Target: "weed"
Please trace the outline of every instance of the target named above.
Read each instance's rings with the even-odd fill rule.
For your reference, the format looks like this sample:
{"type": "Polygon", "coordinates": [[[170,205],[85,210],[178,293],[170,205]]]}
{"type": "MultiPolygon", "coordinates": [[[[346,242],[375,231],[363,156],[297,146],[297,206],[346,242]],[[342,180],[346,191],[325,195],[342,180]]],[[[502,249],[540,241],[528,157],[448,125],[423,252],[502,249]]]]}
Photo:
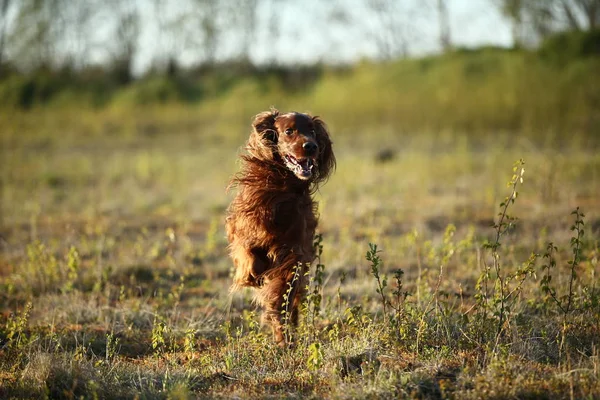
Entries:
{"type": "Polygon", "coordinates": [[[212,218],[206,236],[203,251],[203,256],[206,257],[213,254],[215,252],[217,245],[217,240],[219,225],[219,218],[212,218]]]}
{"type": "Polygon", "coordinates": [[[570,244],[572,249],[573,257],[568,263],[570,265],[569,286],[566,301],[566,305],[562,311],[566,315],[571,311],[573,304],[574,289],[573,284],[577,276],[577,268],[581,262],[582,252],[581,245],[582,247],[582,240],[584,233],[584,219],[585,215],[577,208],[572,213],[575,217],[575,221],[570,229],[575,232],[575,236],[571,237],[570,244]]]}
{"type": "MultiPolygon", "coordinates": [[[[303,266],[301,262],[298,265],[294,266],[292,279],[287,282],[287,289],[283,296],[283,300],[281,312],[281,322],[283,326],[283,331],[284,339],[288,344],[292,339],[292,326],[291,321],[292,317],[292,305],[294,301],[294,296],[299,295],[298,292],[303,266]]],[[[298,316],[294,317],[298,319],[298,316]]]]}
{"type": "Polygon", "coordinates": [[[77,249],[72,245],[67,256],[67,275],[66,280],[62,288],[63,293],[68,293],[72,291],[76,282],[78,278],[78,274],[80,265],[80,258],[77,249]]]}
{"type": "Polygon", "coordinates": [[[342,302],[343,304],[342,298],[341,291],[344,284],[347,276],[346,271],[341,271],[340,277],[339,280],[339,285],[338,285],[336,290],[337,310],[337,317],[338,323],[341,323],[342,309],[342,302]]]}
{"type": "Polygon", "coordinates": [[[194,354],[195,349],[196,337],[196,331],[193,327],[188,327],[185,332],[184,337],[184,342],[183,347],[184,351],[186,354],[188,359],[192,359],[194,354]]]}
{"type": "Polygon", "coordinates": [[[517,186],[523,183],[524,167],[525,162],[521,159],[514,164],[512,177],[507,185],[510,189],[510,194],[500,204],[500,209],[497,222],[494,223],[495,237],[494,241],[484,243],[483,247],[491,253],[492,261],[492,267],[484,261],[484,269],[477,283],[477,292],[476,296],[477,302],[476,312],[479,318],[477,323],[481,323],[482,333],[486,331],[490,322],[495,325],[493,337],[490,337],[485,333],[479,337],[483,344],[489,339],[493,345],[492,353],[497,354],[511,315],[512,309],[526,279],[534,273],[534,267],[538,256],[535,252],[514,272],[505,271],[500,254],[501,240],[513,227],[517,219],[508,214],[509,206],[514,203],[518,195],[517,186]],[[492,320],[488,320],[488,312],[491,312],[492,320]],[[491,277],[492,270],[495,275],[493,283],[491,277]]]}
{"type": "Polygon", "coordinates": [[[8,348],[21,352],[27,344],[29,344],[32,338],[28,335],[26,331],[32,308],[32,303],[28,302],[22,312],[9,316],[5,326],[5,332],[8,348]]]}
{"type": "Polygon", "coordinates": [[[317,333],[317,319],[321,311],[323,284],[324,283],[325,267],[321,260],[323,251],[322,238],[322,234],[316,234],[313,244],[315,249],[316,259],[315,270],[314,274],[310,274],[310,271],[306,272],[309,276],[307,288],[307,295],[303,306],[305,318],[305,325],[309,330],[309,334],[311,341],[315,340],[317,333]]]}
{"type": "Polygon", "coordinates": [[[376,244],[369,243],[369,249],[366,254],[366,258],[371,264],[371,273],[374,277],[376,281],[377,286],[376,291],[381,297],[381,302],[383,310],[383,316],[384,322],[387,321],[387,308],[389,301],[385,293],[384,292],[387,286],[387,275],[380,275],[380,271],[383,265],[382,261],[378,254],[382,250],[378,250],[376,244]]]}
{"type": "Polygon", "coordinates": [[[314,342],[308,347],[309,355],[307,361],[307,366],[310,371],[316,371],[320,369],[323,365],[324,359],[324,355],[321,346],[320,342],[314,342]]]}
{"type": "Polygon", "coordinates": [[[119,345],[120,339],[114,335],[112,331],[106,335],[106,343],[105,358],[106,362],[112,362],[119,353],[119,345]]]}
{"type": "Polygon", "coordinates": [[[162,353],[166,351],[167,343],[167,336],[170,331],[169,327],[162,321],[159,317],[155,316],[151,336],[151,344],[153,349],[157,355],[161,355],[162,353]]]}
{"type": "MultiPolygon", "coordinates": [[[[574,283],[577,278],[577,269],[581,262],[582,256],[582,242],[584,234],[584,215],[578,207],[570,214],[575,216],[575,221],[569,229],[575,234],[570,240],[570,245],[572,253],[572,259],[568,261],[569,270],[568,285],[567,291],[564,295],[559,297],[556,289],[552,284],[552,272],[556,267],[555,253],[559,250],[552,242],[548,243],[543,257],[548,260],[541,268],[544,274],[540,282],[541,289],[553,302],[558,308],[562,315],[562,326],[559,350],[562,354],[566,341],[567,333],[569,325],[569,318],[576,308],[574,303],[575,297],[575,290],[574,283]]],[[[589,287],[584,290],[589,292],[589,287]]]]}
{"type": "Polygon", "coordinates": [[[35,241],[27,246],[27,253],[28,259],[24,268],[25,280],[23,284],[30,292],[45,292],[53,290],[60,281],[60,273],[58,261],[53,254],[49,252],[45,244],[39,241],[35,241]]]}
{"type": "Polygon", "coordinates": [[[396,286],[392,293],[395,299],[395,304],[390,302],[390,306],[394,309],[395,313],[395,320],[399,323],[402,319],[404,315],[404,304],[406,299],[409,295],[409,291],[404,291],[404,287],[403,280],[404,272],[401,268],[394,271],[394,279],[396,286]]]}
{"type": "MultiPolygon", "coordinates": [[[[10,134],[2,160],[10,167],[1,169],[3,224],[0,241],[0,397],[147,398],[183,397],[444,398],[531,397],[590,398],[600,391],[597,374],[600,307],[598,284],[598,183],[600,156],[584,142],[570,142],[568,155],[541,145],[533,151],[508,133],[474,138],[448,130],[400,137],[394,128],[378,125],[365,127],[359,136],[343,132],[349,121],[327,117],[336,136],[337,172],[319,196],[327,243],[315,236],[315,268],[298,267],[283,308],[287,322],[294,288],[307,289],[292,347],[279,348],[246,299],[238,302],[227,297],[229,262],[220,226],[227,199],[222,187],[236,167],[233,154],[246,133],[247,120],[225,124],[221,118],[234,119],[229,107],[191,110],[166,106],[152,113],[99,110],[72,117],[56,109],[64,127],[44,110],[30,112],[27,118],[11,115],[6,125],[23,135],[10,134]],[[489,231],[489,215],[506,180],[496,166],[527,155],[529,179],[521,186],[523,164],[517,164],[507,198],[497,212],[495,228],[489,231]],[[586,220],[579,209],[572,233],[558,211],[575,199],[586,205],[586,220]],[[372,160],[379,149],[389,148],[399,156],[380,164],[372,160]],[[158,133],[152,136],[136,133],[140,123],[157,125],[158,133]],[[544,255],[539,281],[533,278],[537,251],[544,255]],[[202,135],[184,133],[189,127],[207,126],[202,135]],[[516,225],[514,200],[518,189],[518,214],[527,216],[516,225]],[[48,186],[47,176],[61,177],[65,184],[48,186]],[[550,177],[538,167],[552,162],[550,177]],[[108,139],[103,130],[123,132],[108,139]],[[232,165],[213,168],[226,159],[232,165]],[[66,134],[56,141],[57,128],[66,134]],[[207,149],[199,158],[198,148],[207,149]]],[[[289,100],[289,108],[317,107],[309,92],[304,99],[289,100]]],[[[364,75],[379,80],[373,71],[364,70],[364,75]]]]}

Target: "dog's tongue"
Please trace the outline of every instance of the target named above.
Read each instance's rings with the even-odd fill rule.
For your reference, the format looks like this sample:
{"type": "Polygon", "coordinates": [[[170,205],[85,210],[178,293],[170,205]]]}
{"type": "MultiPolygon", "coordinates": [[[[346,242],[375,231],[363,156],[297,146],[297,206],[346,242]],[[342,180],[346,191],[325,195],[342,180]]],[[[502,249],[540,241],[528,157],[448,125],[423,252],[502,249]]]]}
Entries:
{"type": "Polygon", "coordinates": [[[313,163],[312,159],[307,158],[307,159],[300,161],[299,164],[301,168],[301,171],[300,171],[303,176],[310,176],[312,173],[313,163]]]}

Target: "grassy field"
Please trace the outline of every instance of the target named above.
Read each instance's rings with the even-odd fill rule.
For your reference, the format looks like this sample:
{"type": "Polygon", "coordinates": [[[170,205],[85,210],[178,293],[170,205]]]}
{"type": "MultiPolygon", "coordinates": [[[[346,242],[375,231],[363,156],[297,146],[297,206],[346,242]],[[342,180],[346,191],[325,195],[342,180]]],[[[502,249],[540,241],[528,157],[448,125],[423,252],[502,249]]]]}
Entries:
{"type": "MultiPolygon", "coordinates": [[[[125,112],[116,107],[98,111],[48,108],[2,116],[0,270],[0,398],[213,398],[217,397],[320,398],[598,398],[600,391],[600,265],[600,151],[589,137],[575,133],[560,137],[560,146],[542,134],[522,135],[485,131],[464,133],[440,129],[413,133],[374,123],[352,130],[353,115],[319,113],[330,125],[338,162],[337,171],[319,193],[322,255],[311,271],[311,284],[298,340],[292,349],[274,347],[251,302],[251,291],[229,296],[231,265],[226,248],[223,213],[232,196],[225,188],[238,167],[237,155],[247,136],[250,118],[270,105],[237,108],[225,99],[217,106],[149,106],[125,112]],[[506,202],[515,186],[519,196],[506,202]]],[[[319,111],[312,100],[286,103],[280,108],[319,111]]]]}

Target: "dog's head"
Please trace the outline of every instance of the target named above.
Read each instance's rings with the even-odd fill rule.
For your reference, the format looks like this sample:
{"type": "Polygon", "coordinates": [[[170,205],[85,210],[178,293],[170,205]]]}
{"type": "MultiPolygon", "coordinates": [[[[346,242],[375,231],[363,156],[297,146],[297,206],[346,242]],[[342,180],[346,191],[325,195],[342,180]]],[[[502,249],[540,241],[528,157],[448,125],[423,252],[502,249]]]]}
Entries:
{"type": "Polygon", "coordinates": [[[249,151],[256,158],[278,162],[288,169],[299,179],[305,181],[320,182],[327,178],[335,166],[335,159],[332,149],[332,144],[325,123],[318,117],[313,117],[309,115],[295,112],[281,114],[275,108],[270,111],[261,113],[256,116],[253,125],[253,130],[249,142],[249,151]]]}

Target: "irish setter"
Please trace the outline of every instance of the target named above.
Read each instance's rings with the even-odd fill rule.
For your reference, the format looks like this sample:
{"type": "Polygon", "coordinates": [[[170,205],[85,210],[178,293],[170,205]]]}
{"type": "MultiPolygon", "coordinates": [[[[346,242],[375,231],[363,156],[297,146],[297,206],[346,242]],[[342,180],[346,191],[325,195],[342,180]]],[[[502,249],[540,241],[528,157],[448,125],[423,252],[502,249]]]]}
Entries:
{"type": "Polygon", "coordinates": [[[238,187],[238,192],[228,209],[226,225],[230,253],[235,266],[232,291],[243,287],[253,287],[257,289],[256,302],[264,308],[263,321],[272,327],[274,339],[279,345],[285,345],[284,314],[292,325],[297,325],[298,309],[304,293],[304,277],[315,256],[313,242],[317,221],[316,211],[317,205],[311,196],[326,179],[335,167],[335,159],[329,134],[321,118],[294,112],[281,114],[276,109],[256,115],[246,149],[247,153],[242,156],[242,169],[233,179],[231,184],[238,187]],[[287,291],[288,299],[283,298],[287,291]]]}

